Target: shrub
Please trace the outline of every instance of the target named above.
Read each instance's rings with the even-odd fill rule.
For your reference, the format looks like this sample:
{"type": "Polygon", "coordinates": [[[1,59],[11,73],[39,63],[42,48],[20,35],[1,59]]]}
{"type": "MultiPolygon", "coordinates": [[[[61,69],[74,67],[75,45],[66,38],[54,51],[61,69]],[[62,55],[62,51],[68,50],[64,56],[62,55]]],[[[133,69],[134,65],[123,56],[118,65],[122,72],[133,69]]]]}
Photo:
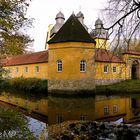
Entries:
{"type": "Polygon", "coordinates": [[[48,86],[48,84],[47,80],[43,80],[35,78],[28,78],[18,77],[20,78],[16,78],[5,80],[3,80],[0,85],[0,88],[3,89],[7,89],[18,90],[25,91],[33,93],[36,92],[47,93],[48,88],[47,84],[48,86]]]}

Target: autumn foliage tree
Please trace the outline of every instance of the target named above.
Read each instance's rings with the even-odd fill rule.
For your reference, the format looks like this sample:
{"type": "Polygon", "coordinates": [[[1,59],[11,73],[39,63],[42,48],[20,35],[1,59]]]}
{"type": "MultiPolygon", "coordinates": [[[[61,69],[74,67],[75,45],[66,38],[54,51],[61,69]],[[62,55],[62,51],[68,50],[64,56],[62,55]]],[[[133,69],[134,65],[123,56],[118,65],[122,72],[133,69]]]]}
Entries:
{"type": "Polygon", "coordinates": [[[19,34],[21,28],[29,27],[31,25],[32,21],[31,19],[26,18],[26,14],[28,6],[29,6],[30,0],[0,0],[0,53],[2,57],[2,54],[10,54],[14,55],[24,53],[26,46],[31,40],[29,37],[22,34],[21,33],[19,34]],[[9,46],[10,45],[12,46],[9,46]],[[16,51],[18,52],[15,52],[16,51]]]}
{"type": "Polygon", "coordinates": [[[6,56],[12,56],[22,54],[27,52],[28,46],[31,46],[29,45],[33,42],[32,41],[29,36],[22,34],[17,33],[13,34],[10,35],[6,33],[7,34],[3,35],[4,39],[2,42],[1,46],[2,48],[1,53],[2,51],[3,57],[6,56]]]}
{"type": "MultiPolygon", "coordinates": [[[[33,42],[32,41],[29,36],[25,35],[22,32],[21,34],[21,29],[31,27],[32,23],[32,19],[28,19],[26,16],[26,13],[29,6],[31,0],[0,0],[0,60],[10,55],[16,55],[24,53],[29,43],[33,42]]],[[[2,68],[2,61],[0,61],[0,77],[1,79],[2,74],[4,71],[2,68]]]]}

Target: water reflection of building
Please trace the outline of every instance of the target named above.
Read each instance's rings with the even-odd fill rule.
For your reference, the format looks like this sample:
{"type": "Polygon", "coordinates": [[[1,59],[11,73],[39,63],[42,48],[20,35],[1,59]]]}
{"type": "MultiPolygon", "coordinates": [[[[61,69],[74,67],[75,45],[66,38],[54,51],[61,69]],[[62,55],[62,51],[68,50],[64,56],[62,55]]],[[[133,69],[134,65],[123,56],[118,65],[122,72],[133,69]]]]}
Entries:
{"type": "Polygon", "coordinates": [[[48,123],[51,124],[58,123],[69,120],[87,120],[106,121],[114,121],[120,119],[118,118],[123,118],[124,123],[130,123],[138,121],[140,121],[140,98],[136,98],[121,96],[108,96],[110,97],[102,96],[98,96],[90,98],[74,98],[68,97],[70,98],[55,97],[51,96],[50,98],[49,96],[48,119],[48,123]]]}
{"type": "Polygon", "coordinates": [[[50,124],[59,123],[63,121],[72,120],[95,120],[95,112],[94,114],[95,108],[95,98],[93,97],[82,98],[78,97],[77,98],[73,97],[59,97],[49,96],[48,117],[48,123],[50,124]]]}
{"type": "Polygon", "coordinates": [[[126,105],[125,103],[127,99],[126,97],[112,96],[107,97],[105,96],[96,96],[95,105],[95,119],[98,120],[115,120],[120,118],[124,116],[125,114],[126,116],[126,105]]]}
{"type": "Polygon", "coordinates": [[[103,96],[83,97],[58,97],[51,96],[50,95],[48,99],[42,99],[36,100],[13,95],[12,94],[3,92],[0,96],[0,101],[2,101],[6,103],[26,109],[31,112],[36,112],[34,113],[40,114],[47,117],[48,119],[48,123],[51,124],[58,123],[69,120],[90,120],[105,121],[109,121],[116,120],[120,118],[123,118],[124,123],[129,123],[136,122],[140,121],[140,96],[130,97],[132,96],[103,96]]]}
{"type": "Polygon", "coordinates": [[[24,98],[18,95],[19,96],[16,96],[13,94],[2,92],[4,93],[1,93],[0,97],[0,101],[2,101],[6,103],[14,105],[25,109],[31,112],[33,112],[37,113],[41,115],[43,115],[47,117],[48,113],[48,100],[46,99],[39,99],[37,100],[29,98],[24,97],[24,98]]]}
{"type": "Polygon", "coordinates": [[[126,111],[127,115],[125,116],[124,117],[124,121],[125,123],[134,122],[139,122],[140,120],[140,97],[137,96],[137,97],[128,98],[130,99],[126,101],[126,111]]]}
{"type": "Polygon", "coordinates": [[[123,118],[123,122],[126,123],[131,123],[140,121],[140,97],[122,96],[123,97],[116,96],[112,96],[108,97],[102,96],[101,97],[97,96],[95,102],[95,120],[115,120],[121,118],[123,118]]]}

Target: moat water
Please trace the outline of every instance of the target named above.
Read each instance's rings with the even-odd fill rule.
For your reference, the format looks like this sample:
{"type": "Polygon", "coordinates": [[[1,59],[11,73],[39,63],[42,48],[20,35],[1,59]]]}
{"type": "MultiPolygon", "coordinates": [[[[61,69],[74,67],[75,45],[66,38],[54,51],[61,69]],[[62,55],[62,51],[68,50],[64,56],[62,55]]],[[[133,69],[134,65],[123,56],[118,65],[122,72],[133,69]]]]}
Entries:
{"type": "Polygon", "coordinates": [[[72,95],[73,96],[58,96],[60,95],[55,96],[39,97],[41,98],[32,97],[28,97],[23,95],[6,92],[2,92],[0,96],[0,105],[6,107],[13,108],[17,106],[21,107],[21,112],[25,114],[27,117],[29,121],[29,127],[34,133],[37,137],[45,128],[45,131],[48,126],[49,125],[59,123],[69,120],[87,120],[100,121],[117,122],[115,121],[120,120],[124,123],[139,123],[140,121],[140,95],[131,94],[127,95],[123,94],[124,95],[101,95],[85,96],[87,95],[79,96],[81,95],[76,96],[72,95]]]}

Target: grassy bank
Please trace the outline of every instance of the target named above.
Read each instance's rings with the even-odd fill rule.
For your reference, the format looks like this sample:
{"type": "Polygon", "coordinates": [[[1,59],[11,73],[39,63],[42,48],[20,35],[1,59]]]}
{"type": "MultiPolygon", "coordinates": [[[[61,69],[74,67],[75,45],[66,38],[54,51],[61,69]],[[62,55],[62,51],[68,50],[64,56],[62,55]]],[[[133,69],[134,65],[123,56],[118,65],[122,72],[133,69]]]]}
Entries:
{"type": "Polygon", "coordinates": [[[127,81],[122,81],[122,82],[110,85],[98,86],[96,88],[96,93],[103,93],[107,94],[106,93],[110,94],[119,93],[140,93],[140,80],[125,80],[127,81]]]}
{"type": "Polygon", "coordinates": [[[48,88],[47,84],[48,86],[47,82],[48,82],[47,80],[43,80],[35,78],[27,78],[19,77],[21,78],[17,78],[2,80],[0,82],[0,90],[13,90],[17,91],[19,90],[24,92],[37,93],[47,93],[48,88]]]}

